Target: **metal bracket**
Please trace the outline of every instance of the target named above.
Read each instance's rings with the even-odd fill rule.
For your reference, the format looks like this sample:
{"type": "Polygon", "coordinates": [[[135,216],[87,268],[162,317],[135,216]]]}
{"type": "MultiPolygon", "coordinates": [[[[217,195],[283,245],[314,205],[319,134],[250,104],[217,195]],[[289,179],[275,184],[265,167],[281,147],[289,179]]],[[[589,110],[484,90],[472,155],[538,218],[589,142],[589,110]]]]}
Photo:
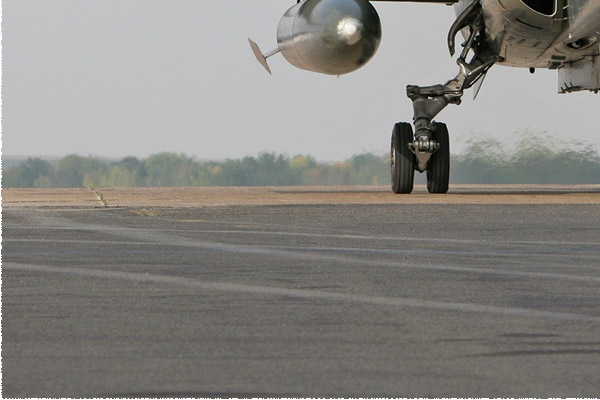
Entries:
{"type": "Polygon", "coordinates": [[[410,151],[414,153],[417,159],[417,170],[420,172],[424,172],[427,168],[428,163],[433,153],[438,150],[440,144],[431,139],[430,135],[422,135],[417,136],[413,142],[408,144],[410,151]]]}

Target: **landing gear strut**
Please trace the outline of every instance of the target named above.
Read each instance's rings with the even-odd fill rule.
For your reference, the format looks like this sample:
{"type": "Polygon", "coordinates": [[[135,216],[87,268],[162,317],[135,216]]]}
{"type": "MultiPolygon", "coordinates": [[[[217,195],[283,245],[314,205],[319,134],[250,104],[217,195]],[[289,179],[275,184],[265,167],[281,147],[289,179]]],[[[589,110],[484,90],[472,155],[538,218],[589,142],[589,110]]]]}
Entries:
{"type": "Polygon", "coordinates": [[[421,172],[427,171],[428,189],[429,193],[444,193],[448,192],[449,168],[449,139],[448,130],[445,124],[434,122],[433,118],[439,114],[448,104],[460,104],[464,91],[479,82],[479,87],[488,69],[503,58],[493,53],[485,39],[483,32],[483,13],[480,2],[476,1],[466,8],[451,27],[448,37],[448,46],[452,56],[455,50],[455,35],[464,28],[469,28],[469,36],[457,61],[459,72],[457,76],[444,84],[422,87],[414,85],[407,85],[407,95],[413,103],[413,111],[414,137],[408,138],[408,128],[412,136],[411,124],[399,123],[395,125],[392,137],[392,153],[391,157],[392,189],[394,193],[411,193],[413,186],[415,169],[421,172]],[[470,51],[474,53],[470,61],[465,61],[470,51]]]}

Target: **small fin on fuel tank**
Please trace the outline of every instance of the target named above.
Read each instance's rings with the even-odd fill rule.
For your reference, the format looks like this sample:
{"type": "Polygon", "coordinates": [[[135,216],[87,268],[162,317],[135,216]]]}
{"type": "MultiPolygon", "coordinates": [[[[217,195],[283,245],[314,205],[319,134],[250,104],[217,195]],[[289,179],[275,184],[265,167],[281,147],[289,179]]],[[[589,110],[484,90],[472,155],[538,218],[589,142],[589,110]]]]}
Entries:
{"type": "Polygon", "coordinates": [[[248,41],[251,48],[258,62],[266,69],[269,74],[273,74],[272,73],[269,66],[267,62],[267,58],[271,56],[280,52],[280,49],[278,48],[266,54],[263,54],[258,45],[252,40],[248,38],[248,41]]]}

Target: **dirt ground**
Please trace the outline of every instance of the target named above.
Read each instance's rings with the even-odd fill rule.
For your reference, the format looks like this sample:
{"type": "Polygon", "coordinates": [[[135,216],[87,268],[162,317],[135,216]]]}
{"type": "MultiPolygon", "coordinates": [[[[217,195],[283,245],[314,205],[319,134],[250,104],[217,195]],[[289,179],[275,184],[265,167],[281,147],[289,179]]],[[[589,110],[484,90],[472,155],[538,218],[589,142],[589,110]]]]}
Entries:
{"type": "Polygon", "coordinates": [[[387,186],[334,186],[256,187],[155,187],[133,188],[97,188],[93,190],[86,188],[48,189],[41,188],[31,189],[22,189],[12,188],[2,189],[2,207],[12,208],[17,207],[132,207],[136,208],[151,207],[197,207],[239,205],[339,204],[437,204],[441,203],[454,204],[600,204],[600,185],[453,185],[447,195],[432,195],[427,193],[425,186],[417,186],[411,195],[394,195],[387,186]]]}

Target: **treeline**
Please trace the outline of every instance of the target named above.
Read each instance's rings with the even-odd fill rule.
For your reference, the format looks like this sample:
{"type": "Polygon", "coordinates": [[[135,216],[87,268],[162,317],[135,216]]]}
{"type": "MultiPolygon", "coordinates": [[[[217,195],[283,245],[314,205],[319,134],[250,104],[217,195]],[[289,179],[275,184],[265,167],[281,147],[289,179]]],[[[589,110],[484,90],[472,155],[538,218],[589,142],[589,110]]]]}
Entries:
{"type": "Polygon", "coordinates": [[[52,162],[38,158],[30,158],[18,165],[3,170],[2,187],[87,187],[91,185],[98,187],[175,186],[258,186],[383,184],[389,180],[389,170],[387,157],[370,154],[357,155],[344,162],[326,163],[316,161],[313,157],[301,155],[290,157],[269,153],[262,153],[256,157],[246,157],[240,160],[210,161],[198,161],[182,154],[168,153],[160,153],[143,160],[133,157],[129,157],[113,162],[95,158],[69,155],[57,161],[52,162]]]}
{"type": "MultiPolygon", "coordinates": [[[[199,161],[185,155],[167,152],[154,155],[142,160],[134,157],[127,157],[117,161],[109,161],[96,158],[70,155],[53,162],[37,158],[30,158],[15,166],[3,169],[2,187],[86,187],[185,186],[265,186],[296,185],[370,185],[389,184],[390,178],[389,155],[377,155],[370,153],[356,155],[345,161],[330,163],[318,162],[313,157],[305,155],[288,156],[271,153],[262,153],[257,156],[235,160],[215,161],[199,161]]],[[[451,163],[451,183],[561,183],[600,184],[600,155],[594,149],[581,145],[569,148],[553,143],[534,140],[523,141],[514,146],[514,151],[508,152],[496,140],[479,140],[471,142],[464,153],[453,157],[451,163]]],[[[424,180],[424,174],[417,174],[417,182],[424,180]]]]}
{"type": "Polygon", "coordinates": [[[510,184],[600,184],[600,154],[590,145],[583,143],[577,143],[533,135],[518,142],[508,150],[499,141],[492,139],[478,139],[470,142],[465,153],[453,158],[451,165],[451,183],[510,184]]]}

